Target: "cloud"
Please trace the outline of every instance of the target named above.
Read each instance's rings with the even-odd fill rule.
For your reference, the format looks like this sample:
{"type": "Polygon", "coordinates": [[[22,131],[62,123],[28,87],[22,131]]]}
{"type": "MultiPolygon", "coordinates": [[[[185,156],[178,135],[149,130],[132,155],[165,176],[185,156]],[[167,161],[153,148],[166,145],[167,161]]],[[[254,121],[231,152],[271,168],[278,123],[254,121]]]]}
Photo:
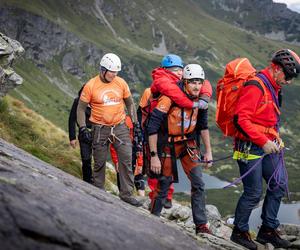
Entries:
{"type": "Polygon", "coordinates": [[[273,0],[274,1],[272,2],[283,3],[287,4],[288,8],[294,11],[296,11],[300,13],[300,0],[273,0]]]}

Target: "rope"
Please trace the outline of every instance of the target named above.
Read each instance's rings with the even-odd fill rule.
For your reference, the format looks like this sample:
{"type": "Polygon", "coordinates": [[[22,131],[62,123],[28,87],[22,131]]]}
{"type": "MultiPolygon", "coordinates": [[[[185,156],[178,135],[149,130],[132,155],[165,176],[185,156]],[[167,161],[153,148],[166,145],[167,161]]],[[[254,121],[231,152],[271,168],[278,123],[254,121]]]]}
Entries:
{"type": "MultiPolygon", "coordinates": [[[[267,188],[268,190],[272,192],[279,188],[280,186],[284,186],[285,189],[289,200],[290,200],[290,196],[288,186],[288,175],[284,159],[284,150],[282,149],[279,153],[279,159],[276,165],[273,158],[271,154],[270,156],[272,163],[272,164],[275,169],[268,181],[267,188]],[[275,186],[274,188],[270,188],[271,182],[274,178],[275,186]]],[[[267,154],[263,154],[259,160],[246,172],[243,175],[236,179],[231,183],[224,187],[223,188],[225,189],[234,185],[238,183],[245,177],[249,174],[260,164],[263,159],[267,154]]]]}
{"type": "MultiPolygon", "coordinates": [[[[279,160],[277,166],[274,171],[268,182],[268,183],[267,187],[269,191],[273,191],[277,189],[281,186],[284,186],[289,200],[290,200],[290,195],[288,187],[288,175],[287,170],[285,165],[284,156],[284,150],[282,150],[280,151],[279,160]],[[270,183],[273,178],[276,184],[274,188],[270,188],[270,183]],[[283,175],[283,179],[282,177],[283,175]]],[[[273,158],[271,158],[273,166],[275,166],[273,158]]]]}

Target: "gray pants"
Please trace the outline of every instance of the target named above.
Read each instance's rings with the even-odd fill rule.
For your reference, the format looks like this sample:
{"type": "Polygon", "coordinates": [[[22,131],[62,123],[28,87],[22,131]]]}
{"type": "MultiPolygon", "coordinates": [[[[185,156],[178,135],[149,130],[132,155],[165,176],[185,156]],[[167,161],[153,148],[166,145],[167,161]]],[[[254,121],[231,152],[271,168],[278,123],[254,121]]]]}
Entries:
{"type": "MultiPolygon", "coordinates": [[[[132,169],[132,143],[130,137],[129,130],[125,123],[120,124],[115,126],[113,132],[120,141],[116,139],[112,142],[117,153],[119,161],[120,190],[120,198],[126,198],[132,196],[134,185],[134,179],[132,169]]],[[[95,187],[96,186],[104,190],[105,180],[105,173],[108,150],[110,142],[108,140],[109,136],[112,140],[111,133],[111,127],[103,125],[92,125],[93,139],[93,155],[95,163],[93,173],[95,187]]]]}

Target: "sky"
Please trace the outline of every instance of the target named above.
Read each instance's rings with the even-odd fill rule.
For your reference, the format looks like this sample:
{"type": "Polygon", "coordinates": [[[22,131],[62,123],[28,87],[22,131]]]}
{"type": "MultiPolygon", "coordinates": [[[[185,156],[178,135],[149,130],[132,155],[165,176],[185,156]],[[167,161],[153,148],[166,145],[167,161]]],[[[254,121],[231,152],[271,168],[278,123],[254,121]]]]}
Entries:
{"type": "Polygon", "coordinates": [[[294,11],[296,11],[300,13],[300,0],[273,0],[273,2],[275,2],[286,3],[289,9],[290,9],[294,11]]]}

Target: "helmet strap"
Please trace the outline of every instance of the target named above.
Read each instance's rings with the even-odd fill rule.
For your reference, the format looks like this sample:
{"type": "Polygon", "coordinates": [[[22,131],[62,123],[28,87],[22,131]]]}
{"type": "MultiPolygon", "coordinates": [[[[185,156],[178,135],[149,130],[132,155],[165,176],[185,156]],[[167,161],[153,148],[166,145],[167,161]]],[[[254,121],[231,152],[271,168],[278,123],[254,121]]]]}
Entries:
{"type": "Polygon", "coordinates": [[[101,67],[100,70],[100,76],[101,80],[105,83],[109,83],[109,80],[108,82],[105,76],[108,70],[104,67],[101,67]]]}

